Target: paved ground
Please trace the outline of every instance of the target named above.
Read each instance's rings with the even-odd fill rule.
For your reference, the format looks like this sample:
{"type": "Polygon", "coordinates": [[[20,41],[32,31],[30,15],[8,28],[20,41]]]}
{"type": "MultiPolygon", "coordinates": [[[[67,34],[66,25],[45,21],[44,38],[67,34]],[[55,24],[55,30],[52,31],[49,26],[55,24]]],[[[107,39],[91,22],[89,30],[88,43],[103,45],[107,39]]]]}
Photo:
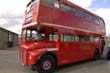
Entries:
{"type": "MultiPolygon", "coordinates": [[[[20,64],[18,55],[18,51],[16,50],[9,50],[11,51],[5,50],[0,50],[0,73],[38,73],[36,71],[32,71],[29,67],[24,67],[20,64]]],[[[74,64],[66,67],[67,66],[59,68],[55,73],[110,73],[110,62],[108,61],[102,60],[98,60],[100,61],[89,61],[78,64],[74,64]]]]}

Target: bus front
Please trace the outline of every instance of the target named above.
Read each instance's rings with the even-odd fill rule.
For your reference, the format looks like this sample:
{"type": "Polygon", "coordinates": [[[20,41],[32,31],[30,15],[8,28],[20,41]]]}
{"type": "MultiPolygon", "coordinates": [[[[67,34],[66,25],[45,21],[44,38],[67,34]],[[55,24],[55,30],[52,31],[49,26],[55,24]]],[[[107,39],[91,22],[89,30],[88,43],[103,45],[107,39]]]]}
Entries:
{"type": "Polygon", "coordinates": [[[39,73],[40,71],[44,71],[40,73],[44,73],[45,71],[49,72],[54,70],[55,66],[52,65],[55,65],[56,60],[56,56],[54,55],[57,55],[58,47],[59,35],[58,31],[52,27],[46,26],[47,25],[42,25],[40,21],[38,19],[39,15],[39,11],[40,5],[41,0],[32,0],[28,3],[25,13],[25,21],[22,27],[22,33],[21,38],[22,42],[20,46],[19,53],[20,51],[20,59],[22,64],[24,65],[31,66],[35,66],[37,64],[38,69],[39,73]],[[43,61],[38,61],[41,60],[43,61]],[[40,70],[41,69],[43,70],[40,70]]]}

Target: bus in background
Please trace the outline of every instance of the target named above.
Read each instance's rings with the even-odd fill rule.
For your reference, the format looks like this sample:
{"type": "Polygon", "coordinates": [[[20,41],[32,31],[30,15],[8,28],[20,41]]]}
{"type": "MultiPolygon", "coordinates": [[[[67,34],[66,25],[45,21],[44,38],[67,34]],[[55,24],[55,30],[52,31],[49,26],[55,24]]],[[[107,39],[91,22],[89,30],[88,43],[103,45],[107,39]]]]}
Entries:
{"type": "Polygon", "coordinates": [[[20,59],[23,65],[31,66],[36,67],[39,73],[51,73],[55,70],[57,66],[73,63],[84,60],[88,59],[92,59],[92,58],[96,60],[100,58],[101,54],[101,50],[102,46],[101,41],[102,37],[106,35],[104,19],[91,12],[81,7],[77,6],[77,5],[66,0],[31,0],[27,5],[25,13],[25,20],[22,26],[22,37],[26,39],[22,39],[22,42],[19,50],[20,52],[20,59]]]}

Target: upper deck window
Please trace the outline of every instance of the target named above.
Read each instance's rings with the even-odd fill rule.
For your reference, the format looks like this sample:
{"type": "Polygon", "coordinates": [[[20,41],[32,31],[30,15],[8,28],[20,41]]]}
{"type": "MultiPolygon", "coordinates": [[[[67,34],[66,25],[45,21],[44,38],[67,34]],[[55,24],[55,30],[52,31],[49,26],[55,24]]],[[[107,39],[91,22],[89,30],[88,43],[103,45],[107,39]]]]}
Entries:
{"type": "Polygon", "coordinates": [[[57,0],[41,0],[41,2],[42,4],[47,6],[59,8],[59,1],[57,0]]]}
{"type": "Polygon", "coordinates": [[[65,11],[69,12],[70,13],[75,13],[75,9],[74,8],[62,3],[61,6],[61,8],[65,11]]]}
{"type": "Polygon", "coordinates": [[[32,7],[38,3],[38,0],[32,0],[32,7]]]}
{"type": "Polygon", "coordinates": [[[85,13],[83,11],[77,10],[76,15],[82,18],[85,18],[85,13]]]}
{"type": "Polygon", "coordinates": [[[97,16],[96,18],[94,15],[93,20],[94,22],[98,24],[99,24],[99,20],[97,16]]]}
{"type": "Polygon", "coordinates": [[[86,19],[92,21],[92,16],[90,14],[86,14],[85,17],[86,19]]]}
{"type": "Polygon", "coordinates": [[[101,25],[105,25],[104,21],[101,19],[99,19],[101,25]]]}

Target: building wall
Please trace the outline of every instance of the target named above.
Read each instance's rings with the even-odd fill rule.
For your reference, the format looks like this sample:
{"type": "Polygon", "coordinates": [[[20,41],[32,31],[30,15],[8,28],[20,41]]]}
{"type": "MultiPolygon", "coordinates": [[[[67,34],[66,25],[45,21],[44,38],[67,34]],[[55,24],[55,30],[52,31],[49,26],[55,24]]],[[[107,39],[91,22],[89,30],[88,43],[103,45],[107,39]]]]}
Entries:
{"type": "Polygon", "coordinates": [[[17,46],[18,44],[18,35],[15,33],[9,31],[2,28],[0,28],[0,49],[5,49],[17,46]]]}
{"type": "Polygon", "coordinates": [[[9,47],[7,46],[8,44],[8,32],[4,30],[2,30],[2,49],[5,49],[9,47]]]}
{"type": "Polygon", "coordinates": [[[0,28],[0,48],[2,48],[2,30],[0,28]]]}

